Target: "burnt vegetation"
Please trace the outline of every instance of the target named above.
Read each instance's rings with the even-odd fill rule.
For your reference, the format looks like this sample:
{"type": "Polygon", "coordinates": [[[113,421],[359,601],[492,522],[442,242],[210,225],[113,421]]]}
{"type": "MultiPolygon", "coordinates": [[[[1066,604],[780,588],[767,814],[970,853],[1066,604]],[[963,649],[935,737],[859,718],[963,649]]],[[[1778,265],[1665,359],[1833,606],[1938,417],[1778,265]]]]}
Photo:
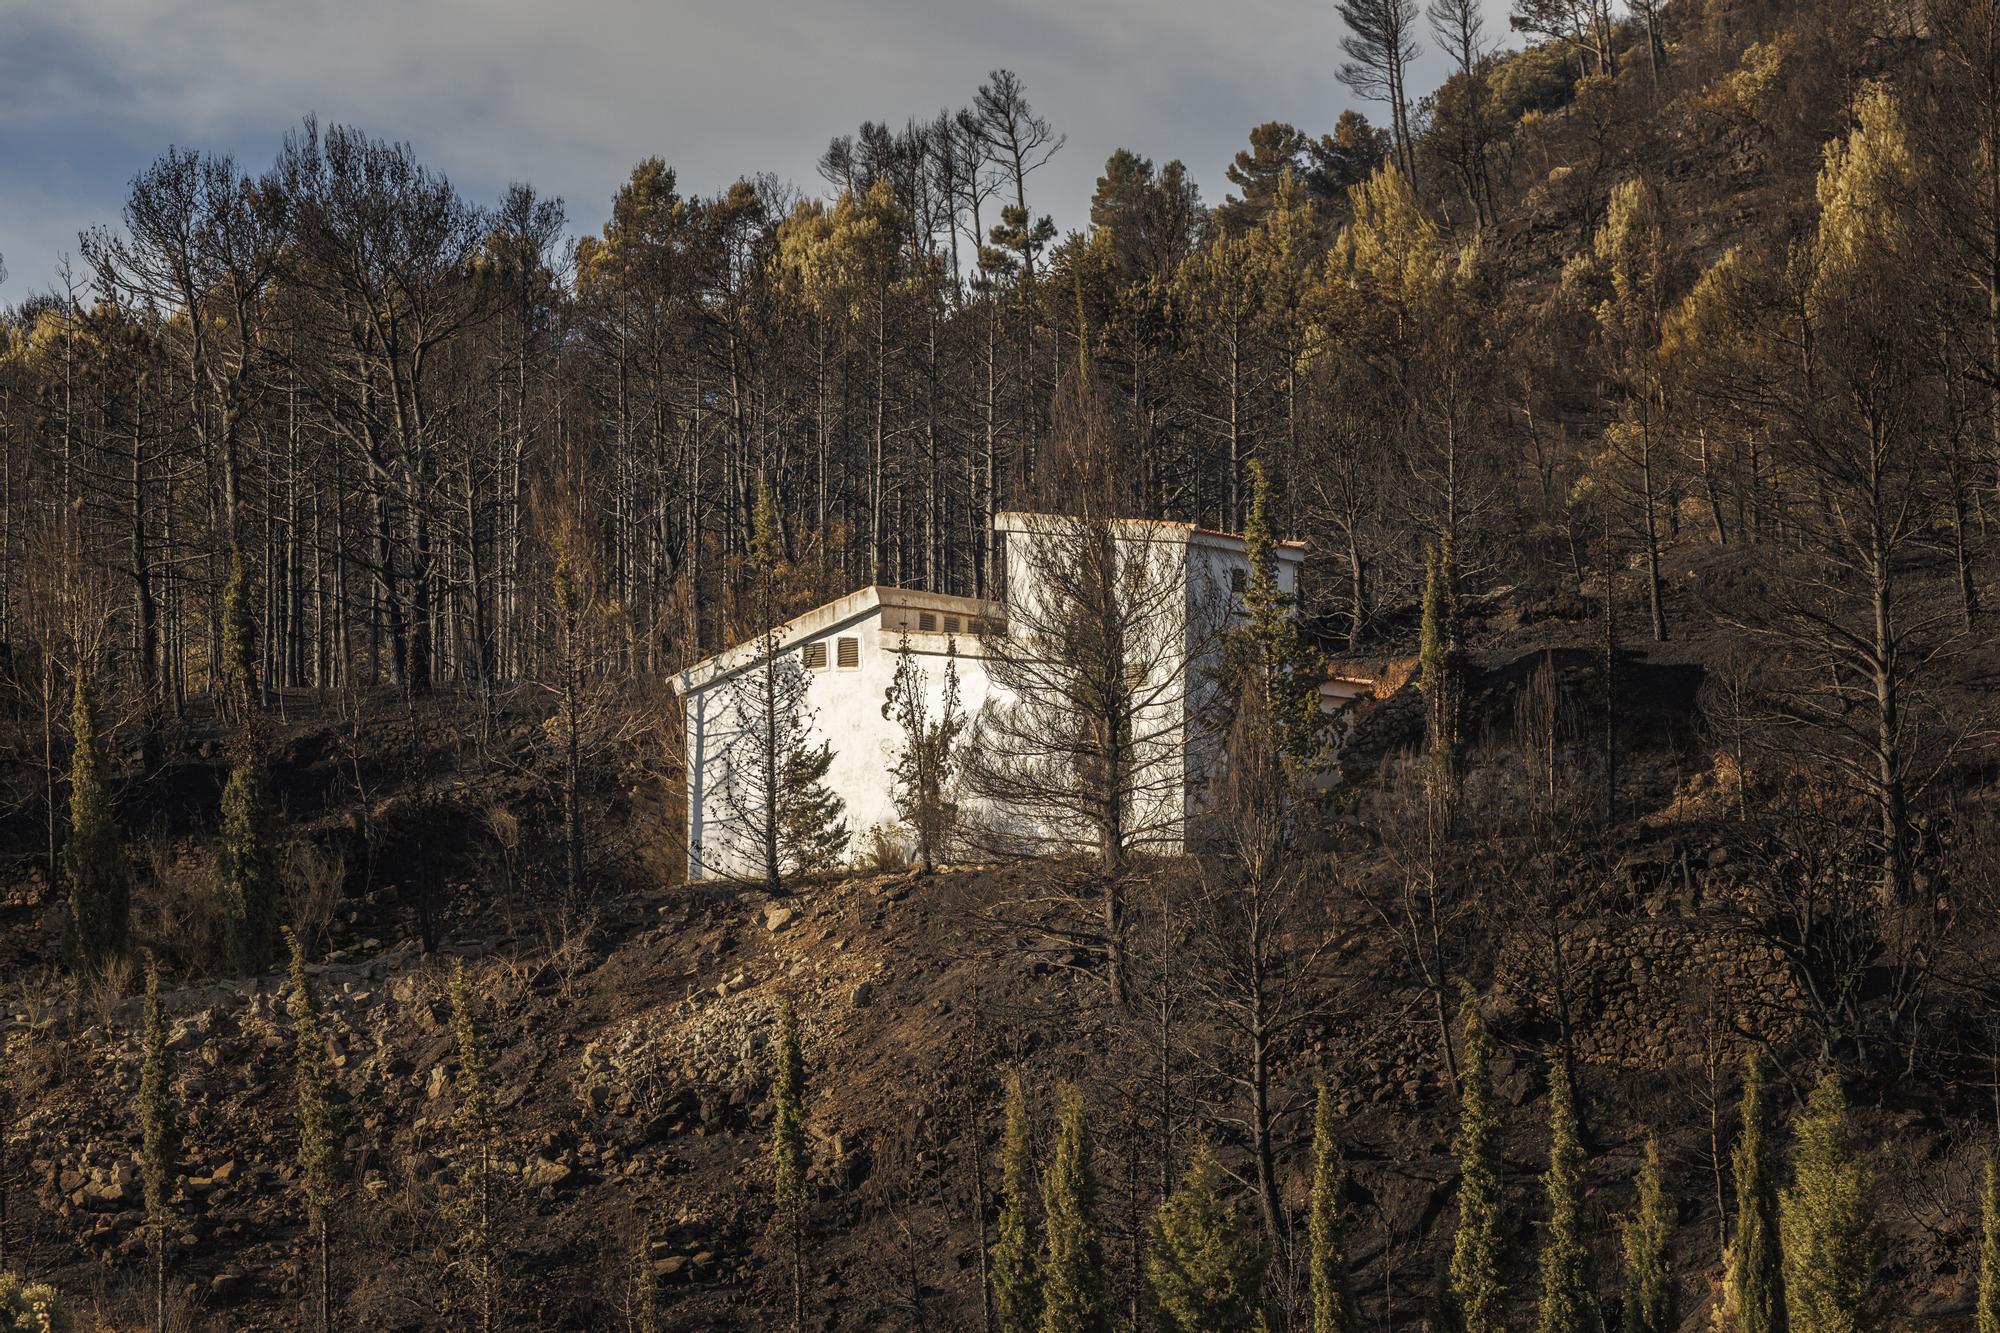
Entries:
{"type": "Polygon", "coordinates": [[[637,165],[594,234],[525,184],[479,203],[390,138],[307,120],[266,169],[177,149],[153,163],[51,291],[0,315],[0,1328],[1287,1330],[2000,1330],[2000,785],[1992,729],[2000,429],[2000,0],[1517,0],[1512,50],[1459,0],[1344,0],[1339,79],[1371,106],[1323,133],[1259,125],[1211,205],[1179,164],[1116,151],[1077,230],[1040,211],[1037,172],[1066,141],[1001,70],[962,109],[839,135],[810,188],[755,176],[703,197],[655,158],[637,165]],[[847,826],[774,666],[764,676],[763,877],[687,884],[677,671],[866,582],[1000,597],[999,512],[1051,514],[1034,642],[998,662],[1033,698],[1001,720],[928,707],[907,674],[882,705],[910,740],[884,762],[917,840],[847,826]],[[1247,533],[1253,568],[1200,705],[1151,697],[1188,637],[1118,574],[1107,523],[1166,518],[1247,533]],[[1185,856],[1152,852],[1146,787],[1197,727],[1221,747],[1185,856]],[[955,826],[965,796],[1039,801],[1090,829],[1085,847],[999,847],[955,826]],[[1301,596],[1270,583],[1274,536],[1307,542],[1301,596]],[[1319,719],[1316,688],[1329,676],[1372,682],[1337,721],[1319,719]],[[1415,46],[1452,55],[1442,87],[1407,84],[1415,46]]]}

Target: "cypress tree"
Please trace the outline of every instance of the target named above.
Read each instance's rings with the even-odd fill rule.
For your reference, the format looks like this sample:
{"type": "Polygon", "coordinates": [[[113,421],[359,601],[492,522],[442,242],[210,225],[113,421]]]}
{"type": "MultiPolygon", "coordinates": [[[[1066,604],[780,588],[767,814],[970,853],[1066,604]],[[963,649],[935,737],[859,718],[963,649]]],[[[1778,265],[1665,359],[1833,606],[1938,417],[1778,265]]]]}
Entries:
{"type": "Polygon", "coordinates": [[[1356,1333],[1357,1321],[1345,1280],[1346,1252],[1340,1205],[1345,1182],[1333,1133],[1334,1109],[1331,1092],[1323,1080],[1317,1088],[1312,1149],[1313,1172],[1309,1210],[1309,1273],[1312,1308],[1311,1333],[1356,1333]]]}
{"type": "Polygon", "coordinates": [[[484,1333],[491,1333],[497,1317],[497,1277],[494,1250],[492,1155],[493,1126],[486,1039],[474,1012],[473,996],[462,958],[455,961],[449,988],[452,1030],[458,1065],[456,1083],[460,1101],[454,1119],[459,1165],[460,1190],[457,1205],[459,1228],[459,1263],[471,1288],[471,1302],[477,1327],[484,1333]]]}
{"type": "Polygon", "coordinates": [[[1790,1329],[1795,1333],[1873,1333],[1886,1327],[1878,1291],[1873,1189],[1869,1171],[1859,1162],[1838,1077],[1828,1072],[1816,1085],[1797,1124],[1793,1187],[1781,1199],[1784,1276],[1790,1329]]]}
{"type": "Polygon", "coordinates": [[[315,1244],[317,1323],[323,1333],[330,1330],[331,1291],[329,1241],[329,1211],[335,1199],[338,1182],[338,1156],[341,1133],[339,1113],[332,1096],[332,1079],[326,1056],[325,1035],[318,1003],[305,968],[304,948],[297,935],[288,928],[283,932],[290,952],[290,1010],[293,1026],[299,1140],[298,1145],[299,1182],[315,1244]]]}
{"type": "Polygon", "coordinates": [[[1590,1256],[1583,1229],[1585,1155],[1579,1140],[1573,1085],[1566,1061],[1552,1059],[1549,1077],[1550,1159],[1543,1181],[1550,1209],[1540,1260],[1541,1293],[1535,1333],[1592,1333],[1602,1327],[1594,1296],[1590,1256]]]}
{"type": "Polygon", "coordinates": [[[225,584],[220,618],[222,660],[220,674],[221,692],[231,705],[242,710],[245,718],[258,699],[256,629],[251,609],[252,591],[250,579],[239,548],[231,547],[229,575],[225,584]]]}
{"type": "Polygon", "coordinates": [[[1976,1315],[1976,1333],[2000,1333],[2000,1171],[1993,1156],[1989,1155],[1985,1165],[1985,1176],[1981,1199],[1980,1252],[1976,1315]]]}
{"type": "Polygon", "coordinates": [[[154,1333],[163,1333],[167,1325],[166,1296],[168,1233],[172,1212],[171,1204],[180,1152],[178,1122],[172,1093],[172,1068],[156,966],[148,965],[144,1011],[140,1087],[140,1109],[142,1136],[141,1179],[153,1269],[154,1333]]]}
{"type": "Polygon", "coordinates": [[[1447,1280],[1447,1299],[1458,1333],[1501,1333],[1504,1300],[1501,1278],[1505,1222],[1498,1171],[1497,1124],[1492,1102],[1489,1043],[1474,998],[1468,989],[1461,1009],[1463,1032],[1460,1085],[1458,1222],[1447,1280]]]}
{"type": "Polygon", "coordinates": [[[245,973],[256,973],[269,963],[279,934],[280,878],[276,845],[276,809],[263,756],[254,736],[244,737],[222,797],[220,863],[231,957],[236,968],[245,973]]]}
{"type": "Polygon", "coordinates": [[[1464,684],[1459,654],[1455,575],[1450,545],[1428,549],[1421,621],[1418,682],[1425,702],[1432,782],[1449,792],[1457,781],[1464,684]]]}
{"type": "Polygon", "coordinates": [[[1673,1211],[1664,1187],[1664,1173],[1657,1137],[1648,1136],[1645,1161],[1637,1181],[1637,1209],[1622,1229],[1625,1275],[1622,1333],[1673,1333],[1680,1328],[1679,1292],[1672,1266],[1671,1250],[1673,1211]]]}
{"type": "Polygon", "coordinates": [[[1247,687],[1256,689],[1264,699],[1281,753],[1299,764],[1313,759],[1321,717],[1317,693],[1322,669],[1303,639],[1295,613],[1297,598],[1279,589],[1277,543],[1271,529],[1269,514],[1271,484],[1260,461],[1252,460],[1246,465],[1251,487],[1251,502],[1244,531],[1248,569],[1239,615],[1225,638],[1220,674],[1222,699],[1239,700],[1247,687]]]}
{"type": "Polygon", "coordinates": [[[63,855],[73,939],[80,962],[94,970],[125,951],[129,932],[129,883],[118,829],[104,776],[105,758],[97,730],[87,672],[80,666],[75,674],[71,721],[70,828],[63,855]]]}
{"type": "Polygon", "coordinates": [[[804,1126],[804,1070],[795,1011],[789,996],[779,1002],[777,1038],[774,1047],[773,1086],[774,1107],[771,1148],[774,1211],[773,1224],[786,1248],[792,1288],[794,1330],[804,1328],[803,1247],[809,1161],[804,1126]]]}
{"type": "Polygon", "coordinates": [[[999,1333],[1032,1333],[1040,1327],[1040,1296],[1033,1208],[1034,1176],[1028,1106],[1022,1079],[1017,1070],[1008,1079],[1002,1146],[1002,1182],[1003,1200],[993,1252],[992,1279],[999,1333]]]}
{"type": "Polygon", "coordinates": [[[1042,1333],[1101,1333],[1109,1327],[1102,1287],[1102,1257],[1095,1213],[1095,1185],[1091,1162],[1092,1152],[1081,1093],[1072,1087],[1063,1089],[1052,1157],[1041,1177],[1046,1247],[1041,1271],[1042,1333]]]}
{"type": "Polygon", "coordinates": [[[1746,1065],[1740,1112],[1741,1125],[1732,1156],[1736,1201],[1735,1234],[1726,1257],[1720,1323],[1727,1333],[1787,1333],[1788,1326],[1784,1268],[1780,1237],[1776,1166],[1770,1150],[1767,1094],[1761,1064],[1753,1057],[1746,1065]]]}
{"type": "Polygon", "coordinates": [[[1152,1243],[1146,1266],[1162,1333],[1233,1333],[1254,1327],[1258,1320],[1258,1295],[1264,1259],[1257,1245],[1245,1237],[1233,1209],[1226,1206],[1217,1191],[1217,1166],[1211,1151],[1204,1143],[1197,1148],[1184,1181],[1157,1212],[1152,1224],[1152,1243]]]}

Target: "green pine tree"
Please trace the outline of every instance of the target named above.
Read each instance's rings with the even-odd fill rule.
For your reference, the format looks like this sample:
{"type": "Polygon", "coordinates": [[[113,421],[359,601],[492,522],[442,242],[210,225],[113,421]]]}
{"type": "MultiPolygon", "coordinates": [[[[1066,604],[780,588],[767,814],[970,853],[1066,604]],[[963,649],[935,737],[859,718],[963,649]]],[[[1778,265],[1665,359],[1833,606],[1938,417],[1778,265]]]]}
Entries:
{"type": "Polygon", "coordinates": [[[1234,1210],[1223,1203],[1217,1188],[1218,1169],[1211,1150],[1205,1144],[1198,1146],[1183,1183],[1155,1214],[1146,1266],[1162,1333],[1233,1333],[1254,1328],[1259,1322],[1258,1299],[1264,1260],[1259,1247],[1244,1234],[1234,1210]]]}
{"type": "Polygon", "coordinates": [[[1269,519],[1271,484],[1262,463],[1252,459],[1246,466],[1251,486],[1251,502],[1244,533],[1248,570],[1239,612],[1224,640],[1220,670],[1221,698],[1239,700],[1246,689],[1256,689],[1264,697],[1280,752],[1293,764],[1308,764],[1316,757],[1323,733],[1318,693],[1324,666],[1305,641],[1298,624],[1296,598],[1279,587],[1277,545],[1269,519]]]}
{"type": "Polygon", "coordinates": [[[1746,1065],[1740,1112],[1741,1126],[1732,1157],[1736,1199],[1735,1234],[1725,1261],[1724,1287],[1719,1322],[1725,1333],[1787,1333],[1789,1327],[1783,1259],[1780,1240],[1777,1172],[1769,1141],[1769,1109],[1762,1067],[1754,1057],[1746,1065]]]}
{"type": "Polygon", "coordinates": [[[1664,1173],[1657,1137],[1648,1136],[1645,1161],[1637,1181],[1637,1209],[1622,1229],[1625,1275],[1622,1333],[1675,1333],[1680,1327],[1678,1282],[1673,1271],[1671,1249],[1674,1212],[1664,1186],[1664,1173]]]}
{"type": "Polygon", "coordinates": [[[220,865],[231,960],[242,973],[257,973],[270,963],[278,939],[281,891],[277,846],[276,809],[266,765],[255,738],[243,741],[222,797],[220,865]]]}
{"type": "Polygon", "coordinates": [[[1102,1285],[1102,1255],[1095,1212],[1096,1190],[1091,1161],[1092,1151],[1081,1092],[1065,1088],[1060,1095],[1058,1124],[1050,1160],[1041,1176],[1046,1249],[1041,1267],[1042,1333],[1101,1333],[1109,1327],[1102,1285]]]}
{"type": "Polygon", "coordinates": [[[469,1311],[480,1333],[491,1333],[498,1316],[498,1271],[495,1252],[492,1092],[490,1086],[486,1037],[476,1018],[473,994],[462,958],[455,961],[449,987],[451,1022],[458,1068],[456,1081],[459,1103],[454,1119],[460,1185],[454,1207],[458,1224],[458,1264],[467,1290],[469,1311]]]}
{"type": "Polygon", "coordinates": [[[178,1122],[172,1087],[172,1067],[156,966],[148,965],[142,1039],[142,1057],[139,1098],[142,1134],[141,1179],[147,1224],[147,1238],[153,1264],[154,1333],[163,1333],[167,1326],[166,1279],[168,1260],[168,1234],[172,1219],[172,1202],[181,1152],[178,1122]]]}
{"type": "Polygon", "coordinates": [[[779,1001],[777,1037],[773,1048],[773,1116],[771,1136],[771,1162],[774,1212],[772,1225],[785,1246],[791,1281],[794,1330],[804,1327],[804,1239],[808,1192],[809,1157],[804,1124],[804,1066],[795,1011],[789,996],[779,1001]]]}
{"type": "Polygon", "coordinates": [[[1817,1083],[1795,1128],[1794,1186],[1782,1194],[1780,1209],[1786,1297],[1791,1333],[1876,1333],[1886,1327],[1878,1279],[1872,1177],[1858,1158],[1839,1080],[1829,1072],[1817,1083]]]}
{"type": "Polygon", "coordinates": [[[1008,1079],[1002,1146],[1002,1204],[992,1258],[991,1276],[999,1333],[1034,1333],[1040,1326],[1040,1292],[1036,1253],[1034,1179],[1029,1111],[1022,1077],[1015,1071],[1008,1079]]]}
{"type": "Polygon", "coordinates": [[[1309,1270],[1312,1311],[1311,1333],[1356,1333],[1358,1324],[1344,1275],[1347,1259],[1340,1201],[1345,1184],[1333,1131],[1334,1105],[1329,1087],[1321,1080],[1317,1092],[1312,1150],[1313,1173],[1309,1210],[1309,1270]]]}
{"type": "Polygon", "coordinates": [[[1473,996],[1468,989],[1460,1012],[1463,1031],[1460,1084],[1458,1223],[1447,1279],[1447,1296],[1456,1333],[1501,1333],[1504,1303],[1501,1272],[1506,1224],[1498,1170],[1497,1121],[1492,1102],[1489,1042],[1473,996]]]}
{"type": "Polygon", "coordinates": [[[331,1298],[329,1212],[335,1200],[339,1181],[340,1117],[333,1096],[331,1071],[327,1059],[325,1034],[319,1006],[306,970],[303,944],[289,927],[283,933],[290,952],[290,1011],[293,1027],[299,1141],[298,1146],[299,1184],[314,1241],[316,1270],[315,1314],[322,1333],[330,1329],[331,1298]]]}
{"type": "Polygon", "coordinates": [[[2000,1333],[2000,1168],[1990,1154],[1985,1165],[1985,1176],[1981,1199],[1979,1268],[1976,1310],[1976,1333],[2000,1333]]]}
{"type": "Polygon", "coordinates": [[[75,674],[71,723],[70,826],[63,857],[74,944],[83,965],[94,970],[125,951],[129,933],[129,883],[119,832],[104,775],[105,757],[97,730],[87,671],[80,667],[75,674]]]}
{"type": "Polygon", "coordinates": [[[1541,1293],[1535,1333],[1594,1333],[1602,1326],[1595,1300],[1590,1254],[1584,1231],[1584,1180],[1585,1156],[1579,1137],[1573,1085],[1567,1063],[1552,1058],[1549,1077],[1550,1161],[1543,1180],[1550,1210],[1540,1260],[1541,1293]]]}

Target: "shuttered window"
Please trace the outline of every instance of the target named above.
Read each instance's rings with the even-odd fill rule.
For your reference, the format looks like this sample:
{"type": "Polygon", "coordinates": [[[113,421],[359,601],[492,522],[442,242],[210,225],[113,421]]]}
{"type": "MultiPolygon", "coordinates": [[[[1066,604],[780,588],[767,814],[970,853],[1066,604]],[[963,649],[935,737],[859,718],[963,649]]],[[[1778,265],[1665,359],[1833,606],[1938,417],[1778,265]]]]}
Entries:
{"type": "Polygon", "coordinates": [[[805,644],[802,650],[803,667],[812,670],[823,670],[827,664],[827,645],[823,642],[805,644]]]}
{"type": "Polygon", "coordinates": [[[936,614],[932,612],[919,612],[918,627],[921,632],[935,632],[939,626],[936,614]]]}
{"type": "Polygon", "coordinates": [[[857,637],[840,637],[836,643],[836,662],[839,669],[857,669],[860,662],[860,643],[857,637]]]}
{"type": "Polygon", "coordinates": [[[954,615],[948,615],[943,618],[943,628],[946,633],[959,633],[962,627],[961,617],[954,615]]]}

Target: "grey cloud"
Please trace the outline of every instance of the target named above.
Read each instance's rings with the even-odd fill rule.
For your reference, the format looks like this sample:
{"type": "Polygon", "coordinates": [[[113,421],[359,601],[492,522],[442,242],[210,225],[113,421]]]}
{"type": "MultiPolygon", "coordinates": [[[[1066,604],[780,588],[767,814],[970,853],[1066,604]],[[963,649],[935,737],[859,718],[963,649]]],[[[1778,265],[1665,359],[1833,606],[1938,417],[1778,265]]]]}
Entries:
{"type": "MultiPolygon", "coordinates": [[[[1070,144],[1044,174],[1037,203],[1065,226],[1080,225],[1095,175],[1114,147],[1187,162],[1212,201],[1224,193],[1223,167],[1256,122],[1276,118],[1324,129],[1351,100],[1334,78],[1339,27],[1330,1],[973,0],[569,0],[74,0],[29,11],[24,0],[0,0],[0,248],[11,274],[0,301],[49,284],[55,257],[83,226],[114,221],[127,179],[169,143],[233,152],[249,167],[267,161],[285,130],[309,111],[408,142],[476,197],[490,198],[516,178],[565,197],[577,228],[594,229],[632,162],[651,153],[668,159],[691,190],[716,190],[738,175],[767,170],[817,190],[813,165],[828,138],[870,118],[895,122],[965,103],[989,68],[1013,67],[1070,144]]],[[[1506,0],[1490,0],[1495,37],[1504,36],[1506,0]]],[[[1428,57],[1420,83],[1436,78],[1435,57],[1428,57]]]]}

